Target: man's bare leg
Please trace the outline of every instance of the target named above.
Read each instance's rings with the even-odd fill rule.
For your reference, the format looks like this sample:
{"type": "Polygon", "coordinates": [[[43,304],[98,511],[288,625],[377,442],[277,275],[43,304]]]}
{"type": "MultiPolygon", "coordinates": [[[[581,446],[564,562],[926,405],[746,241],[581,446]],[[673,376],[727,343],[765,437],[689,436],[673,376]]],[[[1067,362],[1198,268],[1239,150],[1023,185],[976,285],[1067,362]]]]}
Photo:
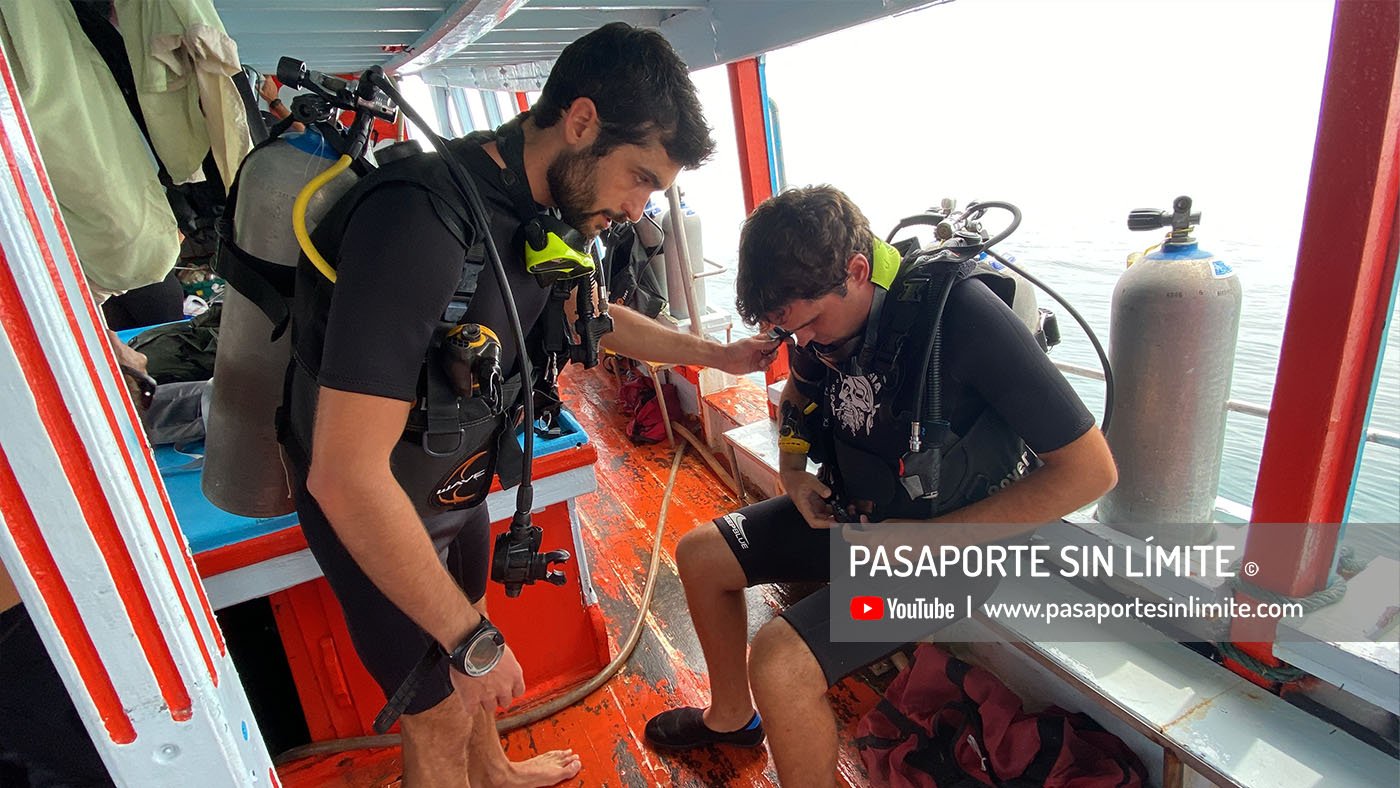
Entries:
{"type": "Polygon", "coordinates": [[[472,785],[468,781],[467,745],[473,726],[473,720],[455,694],[450,695],[437,705],[421,713],[401,716],[403,748],[403,788],[461,788],[472,785]]]}
{"type": "MultiPolygon", "coordinates": [[[[500,737],[496,730],[494,715],[481,708],[474,717],[466,752],[470,784],[479,788],[540,788],[553,785],[576,776],[581,768],[581,759],[571,749],[550,751],[522,761],[512,762],[505,755],[500,737]]],[[[484,597],[473,604],[482,615],[486,616],[486,604],[484,597]]]]}
{"type": "Polygon", "coordinates": [[[711,693],[711,706],[703,712],[705,725],[714,731],[727,732],[742,728],[751,720],[754,710],[749,690],[747,660],[747,611],[744,595],[746,580],[742,569],[718,527],[712,523],[692,530],[681,539],[676,550],[677,567],[685,592],[688,606],[707,666],[711,693]]]}
{"type": "Polygon", "coordinates": [[[763,626],[753,640],[748,673],[760,714],[781,785],[820,788],[836,785],[837,750],[838,746],[835,717],[826,698],[827,680],[810,649],[786,620],[775,618],[763,626]]]}

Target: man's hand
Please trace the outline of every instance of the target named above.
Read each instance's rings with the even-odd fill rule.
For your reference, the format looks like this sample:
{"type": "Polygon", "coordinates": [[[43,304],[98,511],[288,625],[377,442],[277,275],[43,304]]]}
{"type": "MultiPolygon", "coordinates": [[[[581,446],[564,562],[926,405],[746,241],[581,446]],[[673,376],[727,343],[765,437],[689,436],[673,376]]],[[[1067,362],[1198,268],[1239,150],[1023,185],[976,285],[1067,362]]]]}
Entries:
{"type": "Polygon", "coordinates": [[[827,529],[835,526],[835,519],[827,501],[832,491],[815,476],[803,470],[793,470],[785,469],[781,472],[780,479],[784,489],[811,528],[827,529]]]}
{"type": "Polygon", "coordinates": [[[782,342],[769,336],[757,335],[723,346],[722,353],[722,362],[716,366],[724,372],[739,375],[765,369],[772,363],[782,342]]]}
{"type": "Polygon", "coordinates": [[[452,684],[461,701],[469,714],[475,714],[478,706],[494,716],[496,709],[509,707],[513,700],[524,693],[525,685],[521,668],[508,644],[501,658],[494,668],[481,677],[471,677],[454,669],[449,669],[452,684]]]}
{"type": "Polygon", "coordinates": [[[269,103],[278,98],[279,94],[279,86],[275,80],[268,76],[264,76],[259,83],[258,90],[261,97],[269,103]]]}
{"type": "Polygon", "coordinates": [[[113,352],[132,400],[142,409],[149,408],[152,400],[156,383],[149,375],[147,356],[123,343],[114,331],[107,329],[106,333],[109,344],[113,352]]]}

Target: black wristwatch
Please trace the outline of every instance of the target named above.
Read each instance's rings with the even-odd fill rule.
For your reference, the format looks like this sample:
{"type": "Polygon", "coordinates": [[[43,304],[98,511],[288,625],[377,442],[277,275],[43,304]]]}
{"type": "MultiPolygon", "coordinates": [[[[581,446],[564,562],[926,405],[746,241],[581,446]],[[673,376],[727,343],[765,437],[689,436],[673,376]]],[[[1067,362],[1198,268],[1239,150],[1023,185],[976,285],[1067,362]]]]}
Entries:
{"type": "Polygon", "coordinates": [[[484,675],[494,668],[504,654],[505,645],[502,633],[487,619],[483,616],[478,626],[464,638],[460,645],[447,653],[448,661],[452,668],[468,676],[479,677],[484,675]]]}

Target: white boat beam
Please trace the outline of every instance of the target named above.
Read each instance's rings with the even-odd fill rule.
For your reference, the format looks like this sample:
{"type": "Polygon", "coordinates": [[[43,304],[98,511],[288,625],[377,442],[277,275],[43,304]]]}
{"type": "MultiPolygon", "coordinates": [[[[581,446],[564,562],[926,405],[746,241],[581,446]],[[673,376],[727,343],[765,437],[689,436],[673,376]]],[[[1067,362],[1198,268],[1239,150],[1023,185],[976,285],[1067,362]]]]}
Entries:
{"type": "Polygon", "coordinates": [[[526,0],[458,0],[444,11],[434,26],[429,28],[408,50],[385,63],[384,70],[387,74],[410,73],[444,60],[483,36],[525,4],[526,0]]]}

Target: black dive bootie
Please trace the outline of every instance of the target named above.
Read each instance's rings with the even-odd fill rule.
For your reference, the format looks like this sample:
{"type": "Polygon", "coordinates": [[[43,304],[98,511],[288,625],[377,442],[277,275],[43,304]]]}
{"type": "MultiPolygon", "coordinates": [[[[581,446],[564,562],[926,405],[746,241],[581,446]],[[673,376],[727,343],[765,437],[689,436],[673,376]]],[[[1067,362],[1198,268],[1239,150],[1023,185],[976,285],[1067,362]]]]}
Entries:
{"type": "Polygon", "coordinates": [[[761,745],[766,738],[757,712],[747,725],[735,731],[725,732],[714,731],[705,725],[703,718],[703,710],[695,707],[683,707],[661,713],[649,720],[645,727],[645,738],[655,748],[681,750],[718,744],[742,747],[756,747],[761,745]]]}

